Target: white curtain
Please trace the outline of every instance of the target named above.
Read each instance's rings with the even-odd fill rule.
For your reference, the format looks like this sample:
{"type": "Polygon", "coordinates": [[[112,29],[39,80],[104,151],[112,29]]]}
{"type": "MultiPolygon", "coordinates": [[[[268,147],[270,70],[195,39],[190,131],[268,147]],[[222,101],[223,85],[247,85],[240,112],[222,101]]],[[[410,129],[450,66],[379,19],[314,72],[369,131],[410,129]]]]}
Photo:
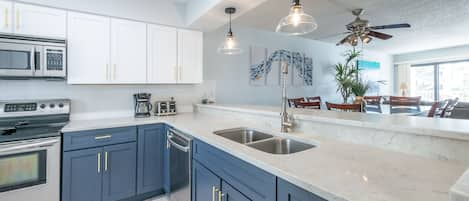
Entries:
{"type": "Polygon", "coordinates": [[[395,90],[395,95],[402,95],[402,91],[401,91],[400,87],[402,84],[406,84],[408,88],[406,92],[409,96],[409,94],[411,90],[410,73],[411,64],[398,64],[397,67],[396,71],[397,71],[395,75],[397,76],[395,80],[396,80],[396,83],[394,84],[395,90]]]}

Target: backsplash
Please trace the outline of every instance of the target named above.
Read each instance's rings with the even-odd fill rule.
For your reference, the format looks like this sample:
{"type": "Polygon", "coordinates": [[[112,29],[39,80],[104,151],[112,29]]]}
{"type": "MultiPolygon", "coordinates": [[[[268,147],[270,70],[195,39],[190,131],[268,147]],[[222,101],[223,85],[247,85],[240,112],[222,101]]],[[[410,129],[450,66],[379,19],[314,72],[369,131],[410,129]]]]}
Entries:
{"type": "Polygon", "coordinates": [[[141,92],[152,93],[152,102],[162,99],[169,99],[169,97],[174,97],[180,109],[185,110],[191,109],[190,105],[194,103],[199,103],[204,96],[214,95],[216,86],[214,81],[206,81],[202,84],[198,85],[69,85],[64,81],[26,80],[0,80],[0,100],[31,99],[64,98],[70,98],[72,101],[72,117],[88,114],[87,116],[92,115],[96,115],[101,113],[113,116],[133,114],[133,94],[141,92]]]}

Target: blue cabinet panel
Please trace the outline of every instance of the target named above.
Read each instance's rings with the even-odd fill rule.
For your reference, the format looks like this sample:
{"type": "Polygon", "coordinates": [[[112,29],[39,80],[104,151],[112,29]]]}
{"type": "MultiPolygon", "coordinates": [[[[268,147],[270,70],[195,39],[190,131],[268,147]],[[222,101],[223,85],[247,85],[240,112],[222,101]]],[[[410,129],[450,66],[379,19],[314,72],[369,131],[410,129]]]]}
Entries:
{"type": "Polygon", "coordinates": [[[218,192],[213,190],[215,188],[219,190],[221,183],[221,179],[209,170],[202,165],[196,161],[193,161],[192,168],[192,201],[208,201],[217,200],[218,192]]]}
{"type": "Polygon", "coordinates": [[[67,151],[88,148],[97,147],[114,144],[120,143],[131,142],[136,141],[137,137],[136,127],[125,127],[121,128],[115,128],[94,130],[86,131],[74,132],[70,132],[64,133],[63,138],[63,150],[67,151]]]}
{"type": "Polygon", "coordinates": [[[198,140],[195,139],[193,149],[193,157],[223,179],[225,181],[252,200],[261,201],[276,201],[276,176],[270,174],[265,171],[216,148],[198,140]]]}
{"type": "Polygon", "coordinates": [[[276,201],[328,201],[316,195],[292,184],[279,178],[278,181],[277,192],[278,200],[276,201]]]}
{"type": "Polygon", "coordinates": [[[137,193],[140,194],[146,193],[154,191],[163,191],[164,179],[164,155],[166,147],[165,136],[165,128],[163,124],[157,124],[159,125],[138,126],[138,146],[137,179],[137,193]]]}
{"type": "Polygon", "coordinates": [[[230,185],[224,181],[222,183],[222,201],[251,201],[251,200],[235,189],[230,185]]]}
{"type": "Polygon", "coordinates": [[[99,164],[103,164],[102,152],[102,148],[94,148],[96,149],[91,149],[68,152],[63,153],[62,182],[62,201],[102,201],[102,171],[99,164]]]}
{"type": "Polygon", "coordinates": [[[105,146],[103,150],[104,151],[103,176],[103,201],[114,201],[130,197],[136,195],[136,176],[137,172],[136,167],[137,148],[135,142],[129,143],[115,145],[105,146]]]}

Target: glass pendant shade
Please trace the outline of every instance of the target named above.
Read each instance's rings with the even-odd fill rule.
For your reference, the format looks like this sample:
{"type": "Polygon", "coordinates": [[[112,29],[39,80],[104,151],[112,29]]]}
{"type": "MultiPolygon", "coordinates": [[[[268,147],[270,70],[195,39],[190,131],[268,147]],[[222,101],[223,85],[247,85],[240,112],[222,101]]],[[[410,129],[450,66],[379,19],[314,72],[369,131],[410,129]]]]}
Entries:
{"type": "Polygon", "coordinates": [[[242,53],[242,49],[236,39],[233,35],[234,34],[228,34],[226,38],[219,46],[217,50],[218,53],[223,54],[230,55],[234,55],[242,53]]]}
{"type": "Polygon", "coordinates": [[[280,32],[285,33],[289,35],[303,35],[312,32],[318,28],[318,25],[315,19],[311,16],[305,13],[304,12],[302,7],[297,0],[296,4],[295,4],[291,7],[289,15],[280,20],[280,21],[277,26],[276,31],[276,32],[280,32]]]}

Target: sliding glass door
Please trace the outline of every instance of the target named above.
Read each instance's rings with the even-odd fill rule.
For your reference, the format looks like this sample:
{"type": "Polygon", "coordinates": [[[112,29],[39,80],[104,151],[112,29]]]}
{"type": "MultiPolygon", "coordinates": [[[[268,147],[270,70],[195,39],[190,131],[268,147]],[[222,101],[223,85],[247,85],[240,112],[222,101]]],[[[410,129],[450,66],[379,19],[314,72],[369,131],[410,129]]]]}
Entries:
{"type": "Polygon", "coordinates": [[[464,61],[460,61],[414,65],[410,69],[410,96],[421,96],[423,101],[435,101],[458,98],[462,101],[469,102],[469,59],[464,61]]]}

